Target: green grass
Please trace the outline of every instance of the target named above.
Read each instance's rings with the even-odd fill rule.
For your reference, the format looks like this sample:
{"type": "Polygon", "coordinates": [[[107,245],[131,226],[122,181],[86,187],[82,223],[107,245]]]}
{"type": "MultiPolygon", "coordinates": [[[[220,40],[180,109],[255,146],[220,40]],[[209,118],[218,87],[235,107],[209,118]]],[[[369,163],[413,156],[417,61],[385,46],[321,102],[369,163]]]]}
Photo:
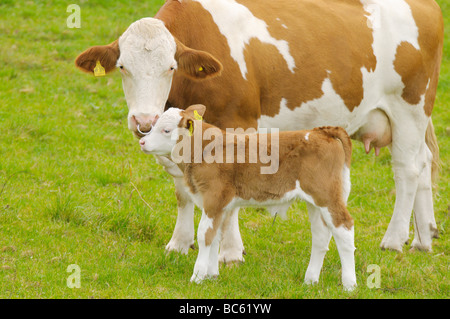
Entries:
{"type": "MultiPolygon", "coordinates": [[[[108,43],[118,37],[130,23],[144,16],[153,16],[164,1],[80,1],[82,22],[81,29],[66,28],[68,1],[4,1],[0,2],[0,159],[0,298],[449,298],[450,270],[449,210],[450,116],[450,32],[446,29],[446,43],[440,83],[433,117],[441,151],[442,171],[435,197],[435,213],[441,238],[434,240],[432,253],[410,252],[407,245],[402,253],[381,250],[379,246],[392,214],[395,197],[389,151],[383,150],[379,158],[365,155],[361,144],[355,143],[349,210],[355,219],[357,290],[346,294],[340,285],[340,262],[333,240],[325,260],[320,283],[311,287],[302,284],[309,258],[311,237],[305,205],[299,202],[288,211],[288,221],[274,221],[263,210],[245,209],[239,213],[241,232],[246,249],[245,263],[237,267],[222,267],[219,278],[199,286],[189,283],[196,257],[196,250],[187,255],[165,254],[164,249],[172,234],[176,218],[176,202],[172,180],[153,159],[140,151],[138,143],[127,130],[127,111],[119,73],[103,78],[90,77],[76,70],[73,62],[78,53],[91,45],[108,43]],[[65,283],[69,275],[66,270],[71,263],[81,267],[81,288],[69,289],[65,283]],[[366,269],[372,263],[381,267],[381,289],[369,289],[365,284],[370,274],[366,269]],[[144,203],[138,192],[151,206],[144,203]]],[[[450,4],[445,0],[439,0],[446,22],[450,26],[450,4]]],[[[200,219],[197,210],[196,225],[200,219]]]]}

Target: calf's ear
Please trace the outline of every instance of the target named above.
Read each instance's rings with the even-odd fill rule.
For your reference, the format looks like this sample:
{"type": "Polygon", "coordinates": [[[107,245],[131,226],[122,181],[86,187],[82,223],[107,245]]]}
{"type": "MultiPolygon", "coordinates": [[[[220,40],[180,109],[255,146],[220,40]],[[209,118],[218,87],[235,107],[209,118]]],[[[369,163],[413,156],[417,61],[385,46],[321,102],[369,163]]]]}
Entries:
{"type": "Polygon", "coordinates": [[[115,70],[117,61],[119,57],[120,53],[118,42],[118,40],[116,40],[108,45],[99,46],[95,46],[88,49],[83,52],[77,57],[75,61],[75,65],[81,70],[88,73],[94,74],[94,70],[98,64],[97,65],[98,61],[104,69],[105,73],[108,73],[115,70]]]}
{"type": "Polygon", "coordinates": [[[206,110],[206,106],[202,104],[194,104],[196,105],[192,105],[185,109],[185,114],[189,114],[188,115],[196,120],[197,120],[195,112],[200,116],[203,117],[206,110]]]}
{"type": "Polygon", "coordinates": [[[177,62],[178,66],[178,71],[182,72],[186,76],[194,80],[201,80],[214,77],[220,75],[223,69],[222,64],[213,56],[209,53],[204,51],[196,50],[187,47],[175,38],[175,40],[177,47],[175,58],[177,62]]]}

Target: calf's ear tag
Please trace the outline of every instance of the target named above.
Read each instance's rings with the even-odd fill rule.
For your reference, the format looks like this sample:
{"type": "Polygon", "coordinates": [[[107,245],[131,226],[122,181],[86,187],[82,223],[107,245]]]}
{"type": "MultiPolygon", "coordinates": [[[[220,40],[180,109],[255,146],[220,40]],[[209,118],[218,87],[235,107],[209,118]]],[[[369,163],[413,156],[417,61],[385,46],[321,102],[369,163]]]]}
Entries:
{"type": "Polygon", "coordinates": [[[94,75],[97,77],[105,76],[106,75],[104,67],[102,66],[99,60],[97,60],[96,65],[96,67],[94,69],[94,75]]]}
{"type": "Polygon", "coordinates": [[[203,119],[201,115],[200,116],[197,110],[194,110],[194,119],[197,120],[202,121],[203,119]]]}
{"type": "Polygon", "coordinates": [[[189,121],[189,129],[188,127],[189,132],[189,136],[192,136],[193,134],[193,122],[191,121],[189,121]]]}

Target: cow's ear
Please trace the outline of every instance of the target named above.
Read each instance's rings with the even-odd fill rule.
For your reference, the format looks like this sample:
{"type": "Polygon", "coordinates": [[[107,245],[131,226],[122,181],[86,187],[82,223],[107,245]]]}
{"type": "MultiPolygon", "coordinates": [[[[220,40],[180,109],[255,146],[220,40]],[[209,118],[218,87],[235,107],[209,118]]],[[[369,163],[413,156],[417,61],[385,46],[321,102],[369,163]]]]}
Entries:
{"type": "Polygon", "coordinates": [[[196,50],[187,47],[180,42],[181,41],[176,40],[177,49],[175,56],[178,66],[178,70],[188,77],[195,80],[201,80],[218,76],[221,74],[223,67],[221,63],[213,56],[211,54],[204,51],[196,50]]]}
{"type": "Polygon", "coordinates": [[[108,45],[98,46],[91,47],[83,52],[77,57],[75,61],[75,65],[81,70],[88,73],[94,74],[94,69],[98,67],[98,63],[104,68],[105,74],[115,70],[117,61],[119,57],[120,53],[118,42],[117,40],[108,45]]]}

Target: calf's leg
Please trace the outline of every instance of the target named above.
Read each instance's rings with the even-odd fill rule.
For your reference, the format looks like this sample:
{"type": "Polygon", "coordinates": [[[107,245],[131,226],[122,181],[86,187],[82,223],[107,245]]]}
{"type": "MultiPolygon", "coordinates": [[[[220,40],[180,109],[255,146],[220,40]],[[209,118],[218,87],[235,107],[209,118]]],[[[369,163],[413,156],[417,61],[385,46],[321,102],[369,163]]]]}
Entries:
{"type": "Polygon", "coordinates": [[[310,261],[306,272],[304,280],[306,284],[313,284],[318,283],[320,274],[322,268],[323,262],[325,255],[328,250],[329,243],[331,238],[331,233],[326,224],[325,225],[321,215],[320,209],[313,204],[307,203],[307,207],[309,215],[309,219],[311,224],[312,240],[312,244],[310,261]]]}
{"type": "Polygon", "coordinates": [[[343,210],[339,215],[339,211],[334,212],[334,216],[340,215],[340,217],[347,216],[343,223],[335,227],[335,222],[336,220],[327,208],[320,208],[321,215],[328,228],[331,232],[336,244],[340,258],[342,267],[342,283],[345,290],[350,291],[354,289],[357,285],[356,281],[354,253],[355,249],[354,242],[354,227],[350,216],[346,210],[345,206],[340,205],[333,208],[343,210]],[[344,224],[350,225],[352,226],[347,226],[344,224]]]}
{"type": "Polygon", "coordinates": [[[199,247],[199,253],[194,268],[193,274],[191,278],[191,282],[199,283],[208,278],[218,276],[219,272],[219,258],[218,260],[219,242],[220,234],[223,222],[224,212],[221,212],[213,214],[209,214],[203,210],[201,219],[198,228],[197,239],[199,247]]]}

